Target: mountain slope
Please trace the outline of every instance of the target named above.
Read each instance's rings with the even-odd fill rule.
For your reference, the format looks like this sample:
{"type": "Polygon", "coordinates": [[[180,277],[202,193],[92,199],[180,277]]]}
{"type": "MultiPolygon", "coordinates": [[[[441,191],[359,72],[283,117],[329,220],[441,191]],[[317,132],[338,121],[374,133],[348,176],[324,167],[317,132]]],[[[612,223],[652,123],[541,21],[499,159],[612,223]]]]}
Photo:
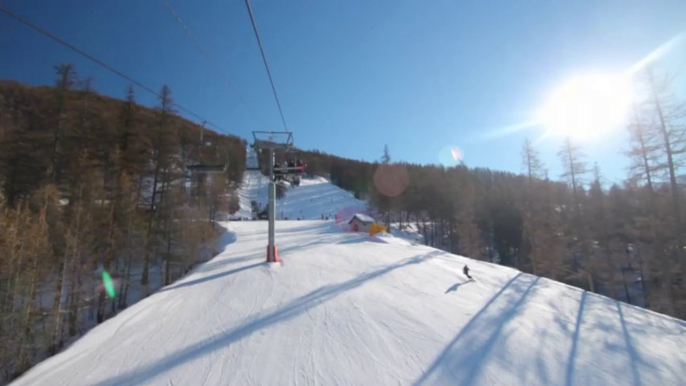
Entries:
{"type": "MultiPolygon", "coordinates": [[[[337,213],[353,213],[357,211],[363,212],[367,210],[367,203],[357,199],[349,192],[343,190],[321,177],[302,178],[300,186],[289,188],[284,197],[277,200],[277,219],[304,220],[314,220],[324,218],[334,219],[337,213]]],[[[245,218],[252,218],[251,211],[251,201],[257,201],[263,208],[268,202],[268,189],[269,179],[257,171],[247,170],[244,174],[243,182],[238,192],[240,203],[240,211],[235,215],[245,218]]],[[[257,167],[257,157],[253,150],[248,150],[247,167],[257,167]]]]}
{"type": "Polygon", "coordinates": [[[681,385],[684,377],[686,326],[683,322],[515,270],[452,255],[427,247],[400,245],[364,235],[340,232],[330,221],[282,221],[277,223],[277,242],[284,265],[265,265],[266,221],[226,223],[225,251],[181,280],[165,288],[99,326],[62,353],[43,362],[16,381],[15,385],[250,385],[333,385],[388,384],[591,385],[623,384],[681,385]],[[477,282],[466,282],[460,271],[468,263],[477,282]]]}

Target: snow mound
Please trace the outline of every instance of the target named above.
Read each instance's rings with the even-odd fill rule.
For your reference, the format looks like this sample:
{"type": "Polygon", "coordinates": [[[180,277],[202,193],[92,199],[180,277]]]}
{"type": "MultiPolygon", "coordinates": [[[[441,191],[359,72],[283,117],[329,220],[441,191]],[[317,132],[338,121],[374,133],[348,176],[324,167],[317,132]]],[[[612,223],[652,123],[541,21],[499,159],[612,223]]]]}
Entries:
{"type": "MultiPolygon", "coordinates": [[[[232,237],[222,253],[179,281],[146,298],[90,331],[65,351],[37,365],[14,383],[18,386],[39,385],[363,385],[683,385],[686,359],[686,323],[516,270],[452,255],[428,247],[369,242],[358,234],[339,231],[331,221],[277,221],[276,238],[284,264],[273,270],[264,264],[267,229],[266,221],[224,223],[232,237]],[[476,281],[467,281],[460,271],[468,263],[476,281]]],[[[384,234],[376,239],[394,240],[384,234]]]]}

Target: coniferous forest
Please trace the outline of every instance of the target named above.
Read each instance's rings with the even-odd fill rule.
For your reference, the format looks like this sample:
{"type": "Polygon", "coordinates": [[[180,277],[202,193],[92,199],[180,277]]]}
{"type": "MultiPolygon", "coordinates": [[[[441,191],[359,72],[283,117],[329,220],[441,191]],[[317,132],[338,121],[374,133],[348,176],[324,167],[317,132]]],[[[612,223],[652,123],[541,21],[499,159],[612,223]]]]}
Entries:
{"type": "Polygon", "coordinates": [[[213,255],[219,232],[212,223],[219,215],[236,210],[239,204],[234,193],[245,167],[245,141],[233,136],[221,135],[183,119],[177,113],[170,88],[162,88],[157,106],[149,108],[138,106],[133,88],[122,90],[122,101],[99,95],[89,80],[81,77],[71,64],[56,66],[54,87],[31,87],[10,81],[0,81],[0,298],[0,382],[16,377],[45,356],[57,352],[67,342],[163,285],[170,283],[213,255]],[[187,166],[204,164],[226,164],[226,172],[218,174],[190,173],[187,166]],[[103,270],[113,278],[117,296],[111,299],[103,288],[103,270]]]}

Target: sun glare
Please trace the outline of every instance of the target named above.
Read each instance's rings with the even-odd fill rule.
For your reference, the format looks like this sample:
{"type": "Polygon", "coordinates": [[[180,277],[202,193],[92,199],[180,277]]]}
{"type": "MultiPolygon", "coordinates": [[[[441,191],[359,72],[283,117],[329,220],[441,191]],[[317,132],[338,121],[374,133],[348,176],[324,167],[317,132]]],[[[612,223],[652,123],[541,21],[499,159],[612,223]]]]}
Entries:
{"type": "Polygon", "coordinates": [[[626,117],[633,98],[631,79],[623,75],[596,74],[577,77],[569,81],[554,91],[539,113],[538,119],[546,130],[545,136],[569,137],[579,140],[590,140],[598,138],[620,128],[626,117]]]}

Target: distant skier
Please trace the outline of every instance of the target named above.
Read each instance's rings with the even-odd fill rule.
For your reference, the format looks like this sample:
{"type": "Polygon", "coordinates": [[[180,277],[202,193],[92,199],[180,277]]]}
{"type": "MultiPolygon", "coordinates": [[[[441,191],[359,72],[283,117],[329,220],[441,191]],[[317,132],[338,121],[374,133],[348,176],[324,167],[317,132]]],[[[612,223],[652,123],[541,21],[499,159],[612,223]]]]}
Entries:
{"type": "Polygon", "coordinates": [[[463,269],[463,272],[466,277],[470,280],[474,280],[469,274],[469,268],[466,264],[463,269]]]}

